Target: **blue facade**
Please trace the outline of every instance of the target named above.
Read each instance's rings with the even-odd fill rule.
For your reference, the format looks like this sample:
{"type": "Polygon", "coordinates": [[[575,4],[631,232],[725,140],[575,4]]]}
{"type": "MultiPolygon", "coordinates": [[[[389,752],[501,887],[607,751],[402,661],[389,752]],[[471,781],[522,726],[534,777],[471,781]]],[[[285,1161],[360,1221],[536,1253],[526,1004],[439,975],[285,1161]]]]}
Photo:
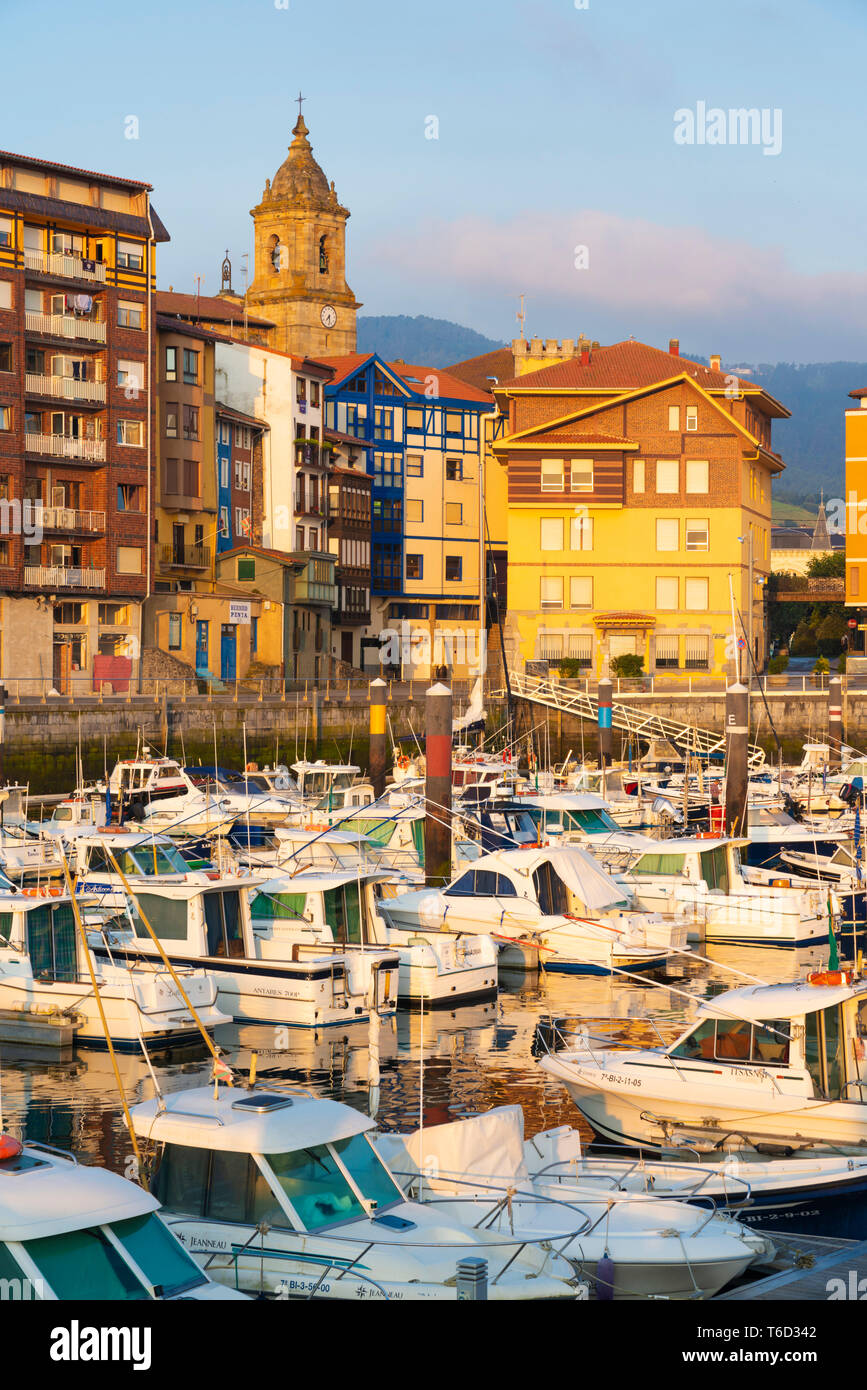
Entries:
{"type": "Polygon", "coordinates": [[[406,515],[406,453],[437,449],[462,455],[469,439],[477,447],[480,428],[479,414],[490,412],[490,404],[438,395],[436,368],[392,367],[373,353],[359,367],[337,383],[325,387],[325,427],[371,442],[365,453],[366,470],[372,477],[371,595],[400,596],[404,594],[406,515]]]}
{"type": "Polygon", "coordinates": [[[218,420],[216,426],[216,451],[218,520],[222,523],[223,531],[218,527],[216,535],[217,554],[232,549],[235,544],[241,544],[250,537],[234,537],[231,498],[232,440],[233,424],[218,420]]]}

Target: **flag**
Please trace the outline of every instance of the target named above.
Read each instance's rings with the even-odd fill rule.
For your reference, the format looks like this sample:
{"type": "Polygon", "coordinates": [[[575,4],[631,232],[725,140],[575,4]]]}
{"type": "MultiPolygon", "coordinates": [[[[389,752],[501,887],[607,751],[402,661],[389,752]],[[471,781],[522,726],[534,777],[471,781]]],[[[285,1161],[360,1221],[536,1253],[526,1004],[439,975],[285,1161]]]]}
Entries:
{"type": "Polygon", "coordinates": [[[230,1085],[233,1085],[233,1074],[231,1068],[223,1061],[215,1058],[213,1066],[213,1078],[215,1083],[222,1081],[230,1085]]]}
{"type": "Polygon", "coordinates": [[[830,890],[827,898],[829,921],[829,956],[828,967],[829,971],[835,971],[839,970],[839,958],[834,928],[833,913],[830,890]]]}
{"type": "Polygon", "coordinates": [[[241,533],[249,537],[251,530],[251,522],[250,515],[247,513],[242,516],[240,527],[241,533]]]}

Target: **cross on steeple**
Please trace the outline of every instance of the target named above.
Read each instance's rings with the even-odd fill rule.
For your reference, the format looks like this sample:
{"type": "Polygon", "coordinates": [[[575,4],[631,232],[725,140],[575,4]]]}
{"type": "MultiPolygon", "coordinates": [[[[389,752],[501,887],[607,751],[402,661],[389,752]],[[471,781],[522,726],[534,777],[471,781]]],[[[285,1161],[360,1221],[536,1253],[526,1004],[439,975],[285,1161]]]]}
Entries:
{"type": "Polygon", "coordinates": [[[306,99],[299,91],[299,97],[296,99],[298,103],[299,107],[299,121],[302,116],[302,104],[306,99]]]}

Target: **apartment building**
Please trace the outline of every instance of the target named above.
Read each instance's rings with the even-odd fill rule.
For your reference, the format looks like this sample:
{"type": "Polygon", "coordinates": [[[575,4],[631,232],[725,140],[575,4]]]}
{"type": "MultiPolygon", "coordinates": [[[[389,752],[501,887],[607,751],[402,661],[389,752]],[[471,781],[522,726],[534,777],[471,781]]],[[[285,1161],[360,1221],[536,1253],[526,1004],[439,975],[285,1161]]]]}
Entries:
{"type": "Polygon", "coordinates": [[[491,445],[506,472],[508,516],[508,610],[505,647],[512,666],[572,657],[591,675],[601,675],[615,657],[631,653],[642,658],[644,671],[676,680],[702,673],[732,672],[732,597],[752,640],[755,665],[762,670],[767,647],[763,585],[770,570],[771,484],[785,465],[770,443],[772,422],[790,413],[759,385],[722,370],[720,357],[712,357],[708,368],[680,356],[677,339],[664,351],[631,340],[600,348],[586,342],[577,356],[521,374],[492,388],[508,431],[491,445]]]}
{"type": "Polygon", "coordinates": [[[326,428],[366,441],[367,470],[371,477],[371,622],[374,631],[390,640],[389,668],[424,678],[442,666],[458,677],[469,675],[478,663],[484,618],[481,606],[481,514],[483,417],[494,410],[490,394],[434,368],[385,361],[374,353],[322,359],[334,372],[334,380],[326,386],[326,428]]]}
{"type": "Polygon", "coordinates": [[[332,615],[332,655],[351,668],[363,667],[363,646],[378,645],[378,640],[370,638],[371,526],[371,501],[372,479],[366,470],[367,442],[326,429],[325,439],[332,447],[328,486],[327,531],[329,552],[335,559],[336,602],[332,615]]]}
{"type": "Polygon", "coordinates": [[[0,676],[63,692],[107,683],[124,690],[135,679],[141,628],[141,606],[151,584],[150,514],[155,396],[153,382],[155,247],[169,237],[150,202],[151,185],[0,151],[0,500],[2,507],[0,546],[0,676]]]}
{"type": "Polygon", "coordinates": [[[263,511],[263,438],[269,428],[266,423],[229,407],[218,401],[215,406],[216,426],[217,500],[219,516],[217,532],[217,552],[221,553],[245,542],[261,543],[263,511]]]}

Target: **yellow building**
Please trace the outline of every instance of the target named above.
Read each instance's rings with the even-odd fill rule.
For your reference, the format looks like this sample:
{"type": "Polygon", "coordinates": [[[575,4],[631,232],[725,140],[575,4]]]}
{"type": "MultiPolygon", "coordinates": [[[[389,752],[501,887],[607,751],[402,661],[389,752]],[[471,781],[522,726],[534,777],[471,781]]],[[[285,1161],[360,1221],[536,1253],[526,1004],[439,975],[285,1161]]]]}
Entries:
{"type": "Polygon", "coordinates": [[[756,667],[763,669],[766,646],[763,588],[770,566],[771,480],[784,466],[771,447],[771,421],[789,412],[758,386],[722,372],[718,357],[706,368],[680,356],[676,339],[666,352],[631,341],[603,348],[586,345],[578,356],[496,385],[493,390],[509,431],[492,445],[508,476],[508,612],[504,642],[511,667],[572,657],[589,675],[600,676],[615,658],[631,654],[641,657],[644,672],[676,680],[733,671],[732,600],[744,620],[737,637],[751,636],[756,667]]]}
{"type": "MultiPolygon", "coordinates": [[[[867,607],[867,390],[858,389],[848,394],[859,403],[856,407],[847,409],[845,416],[845,508],[846,570],[845,603],[855,608],[867,607]]],[[[863,632],[851,646],[864,653],[863,632]]]]}

